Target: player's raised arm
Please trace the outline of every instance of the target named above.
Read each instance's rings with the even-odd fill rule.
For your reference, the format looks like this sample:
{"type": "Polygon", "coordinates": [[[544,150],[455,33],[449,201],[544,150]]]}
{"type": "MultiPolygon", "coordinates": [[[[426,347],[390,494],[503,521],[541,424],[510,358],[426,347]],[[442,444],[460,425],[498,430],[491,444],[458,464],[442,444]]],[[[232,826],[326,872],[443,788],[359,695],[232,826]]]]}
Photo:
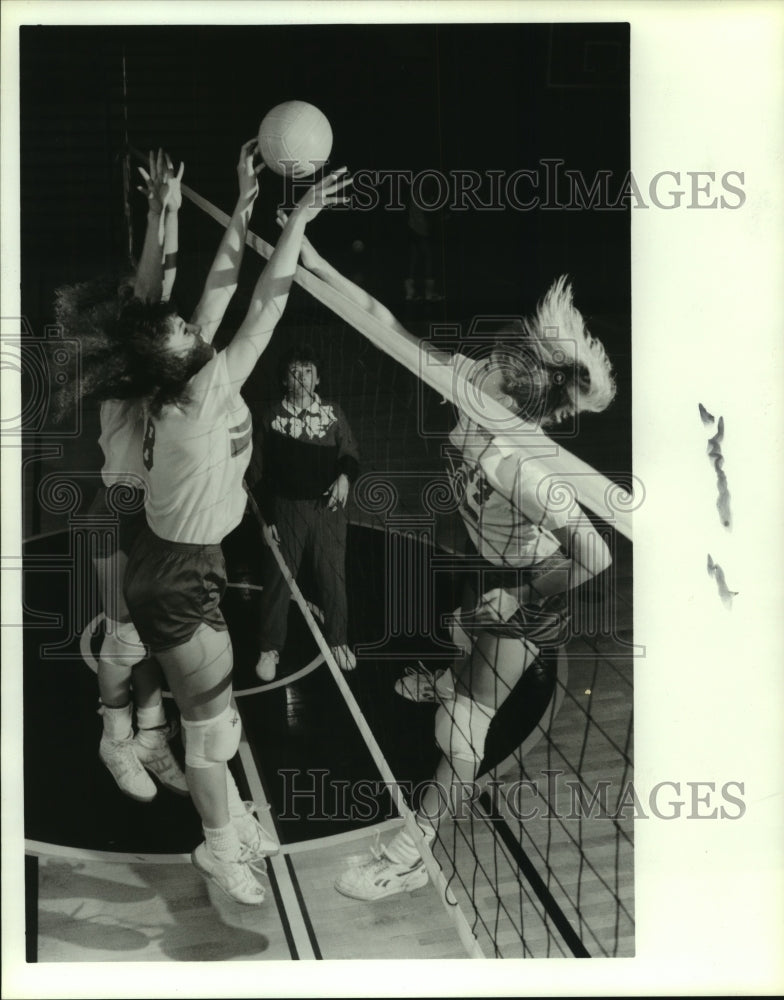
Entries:
{"type": "Polygon", "coordinates": [[[207,278],[201,298],[190,321],[201,328],[201,336],[207,343],[211,342],[222,320],[229,303],[237,288],[239,271],[244,252],[250,216],[259,190],[258,175],[263,168],[263,163],[253,164],[257,151],[257,139],[252,139],[242,145],[237,166],[239,193],[230,221],[223,235],[207,278]]]}
{"type": "Polygon", "coordinates": [[[232,382],[242,384],[249,376],[259,357],[270,341],[273,331],[285,308],[299,255],[306,225],[316,217],[323,208],[346,201],[342,195],[350,180],[345,177],[345,167],[328,175],[304,194],[288,218],[277,244],[256,285],[246,317],[227,349],[226,365],[232,382]]]}
{"type": "Polygon", "coordinates": [[[161,298],[163,302],[170,300],[176,276],[178,251],[178,215],[182,202],[181,181],[184,171],[184,163],[181,162],[178,172],[174,175],[172,162],[166,155],[167,175],[163,189],[164,230],[163,251],[163,273],[161,298]]]}
{"type": "MultiPolygon", "coordinates": [[[[363,289],[338,272],[326,259],[321,256],[306,235],[302,241],[300,260],[302,266],[324,281],[360,307],[390,328],[408,335],[406,330],[389,309],[363,289]]],[[[287,214],[279,209],[277,222],[281,227],[286,225],[287,214]]]]}
{"type": "Polygon", "coordinates": [[[167,182],[171,175],[168,158],[160,148],[156,154],[149,152],[148,170],[138,167],[145,184],[137,188],[146,196],[148,203],[148,211],[144,242],[134,282],[134,296],[147,302],[157,302],[161,300],[163,292],[163,267],[164,217],[167,213],[163,203],[167,192],[167,182]]]}

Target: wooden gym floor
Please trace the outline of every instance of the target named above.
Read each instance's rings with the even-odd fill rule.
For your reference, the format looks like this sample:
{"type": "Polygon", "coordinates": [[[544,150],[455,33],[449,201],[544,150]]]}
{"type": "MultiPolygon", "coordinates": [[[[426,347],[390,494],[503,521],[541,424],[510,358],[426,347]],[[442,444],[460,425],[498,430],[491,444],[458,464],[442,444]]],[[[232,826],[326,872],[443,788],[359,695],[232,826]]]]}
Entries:
{"type": "MultiPolygon", "coordinates": [[[[248,909],[219,897],[189,864],[189,852],[202,838],[192,804],[161,789],[154,803],[142,805],[123,797],[97,758],[100,732],[93,661],[100,641],[99,615],[88,616],[82,637],[59,634],[50,615],[90,588],[73,584],[72,539],[63,534],[29,543],[25,591],[30,624],[25,643],[25,787],[47,787],[47,796],[26,796],[28,960],[37,962],[466,958],[448,906],[434,885],[372,903],[349,900],[336,892],[332,883],[343,867],[367,855],[376,831],[387,837],[401,823],[354,721],[296,606],[292,604],[289,639],[275,684],[262,686],[255,679],[254,613],[258,597],[251,525],[246,521],[226,546],[231,583],[224,605],[235,649],[235,696],[243,722],[243,745],[232,767],[243,792],[269,806],[268,825],[276,830],[282,851],[268,863],[268,896],[262,908],[248,909]],[[358,780],[374,784],[361,809],[351,796],[358,780]],[[63,571],[52,573],[53,558],[60,554],[63,571]],[[36,555],[50,570],[36,573],[36,555]]],[[[633,857],[630,820],[517,818],[503,794],[523,777],[541,782],[541,771],[559,768],[563,780],[610,781],[612,796],[631,775],[631,547],[623,544],[616,554],[613,583],[617,615],[613,637],[569,642],[565,688],[546,735],[532,739],[522,761],[510,756],[495,772],[507,827],[547,889],[540,897],[490,824],[478,819],[443,825],[434,853],[486,957],[562,956],[573,953],[558,926],[558,913],[569,922],[591,956],[633,955],[633,857]]],[[[422,637],[391,636],[379,653],[378,637],[385,606],[383,533],[353,526],[347,575],[361,657],[350,687],[396,778],[409,788],[429,778],[438,759],[432,737],[434,706],[409,703],[392,692],[394,681],[427,648],[422,637]]],[[[437,606],[448,611],[454,596],[446,575],[434,594],[437,606]]],[[[81,611],[87,617],[96,607],[83,596],[81,611]]]]}

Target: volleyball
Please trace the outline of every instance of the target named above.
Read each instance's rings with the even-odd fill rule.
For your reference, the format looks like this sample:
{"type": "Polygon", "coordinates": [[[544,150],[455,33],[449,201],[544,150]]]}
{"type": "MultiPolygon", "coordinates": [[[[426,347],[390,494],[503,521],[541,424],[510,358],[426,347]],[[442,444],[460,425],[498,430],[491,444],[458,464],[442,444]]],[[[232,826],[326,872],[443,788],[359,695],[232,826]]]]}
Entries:
{"type": "Polygon", "coordinates": [[[262,120],[258,136],[259,150],[266,165],[275,173],[298,178],[311,176],[326,162],[332,149],[333,137],[331,126],[326,116],[314,105],[300,101],[287,101],[271,109],[262,120]]]}

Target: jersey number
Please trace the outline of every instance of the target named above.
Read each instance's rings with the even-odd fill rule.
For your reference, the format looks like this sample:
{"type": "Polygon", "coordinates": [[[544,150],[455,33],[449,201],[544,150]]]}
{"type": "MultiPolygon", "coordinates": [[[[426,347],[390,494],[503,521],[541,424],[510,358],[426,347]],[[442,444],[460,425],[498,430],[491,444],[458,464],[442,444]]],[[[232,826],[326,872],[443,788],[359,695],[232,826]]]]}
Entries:
{"type": "Polygon", "coordinates": [[[469,465],[449,451],[446,456],[449,463],[448,474],[451,482],[454,495],[461,507],[464,514],[472,519],[477,524],[480,520],[482,508],[493,493],[494,489],[478,467],[469,465]]]}
{"type": "Polygon", "coordinates": [[[149,471],[153,466],[153,456],[155,440],[155,426],[151,418],[148,417],[145,429],[143,444],[143,450],[142,455],[145,468],[149,471]]]}

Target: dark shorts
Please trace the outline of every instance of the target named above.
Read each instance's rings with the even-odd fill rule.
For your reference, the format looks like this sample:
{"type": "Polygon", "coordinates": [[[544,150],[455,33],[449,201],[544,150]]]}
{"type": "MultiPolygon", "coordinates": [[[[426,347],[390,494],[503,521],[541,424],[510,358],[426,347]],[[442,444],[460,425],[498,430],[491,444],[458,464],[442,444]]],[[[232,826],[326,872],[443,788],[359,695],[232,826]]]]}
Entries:
{"type": "Polygon", "coordinates": [[[135,539],[146,526],[143,491],[135,487],[118,484],[110,487],[101,486],[92,502],[87,515],[96,527],[105,525],[105,530],[95,531],[95,547],[93,556],[104,559],[113,555],[119,550],[128,554],[133,546],[135,539]]]}
{"type": "Polygon", "coordinates": [[[227,585],[224,556],[220,545],[200,545],[172,542],[159,538],[146,526],[137,538],[129,557],[124,584],[124,594],[133,621],[142,640],[153,653],[175,648],[187,642],[203,622],[218,632],[228,629],[219,606],[227,585]]]}

